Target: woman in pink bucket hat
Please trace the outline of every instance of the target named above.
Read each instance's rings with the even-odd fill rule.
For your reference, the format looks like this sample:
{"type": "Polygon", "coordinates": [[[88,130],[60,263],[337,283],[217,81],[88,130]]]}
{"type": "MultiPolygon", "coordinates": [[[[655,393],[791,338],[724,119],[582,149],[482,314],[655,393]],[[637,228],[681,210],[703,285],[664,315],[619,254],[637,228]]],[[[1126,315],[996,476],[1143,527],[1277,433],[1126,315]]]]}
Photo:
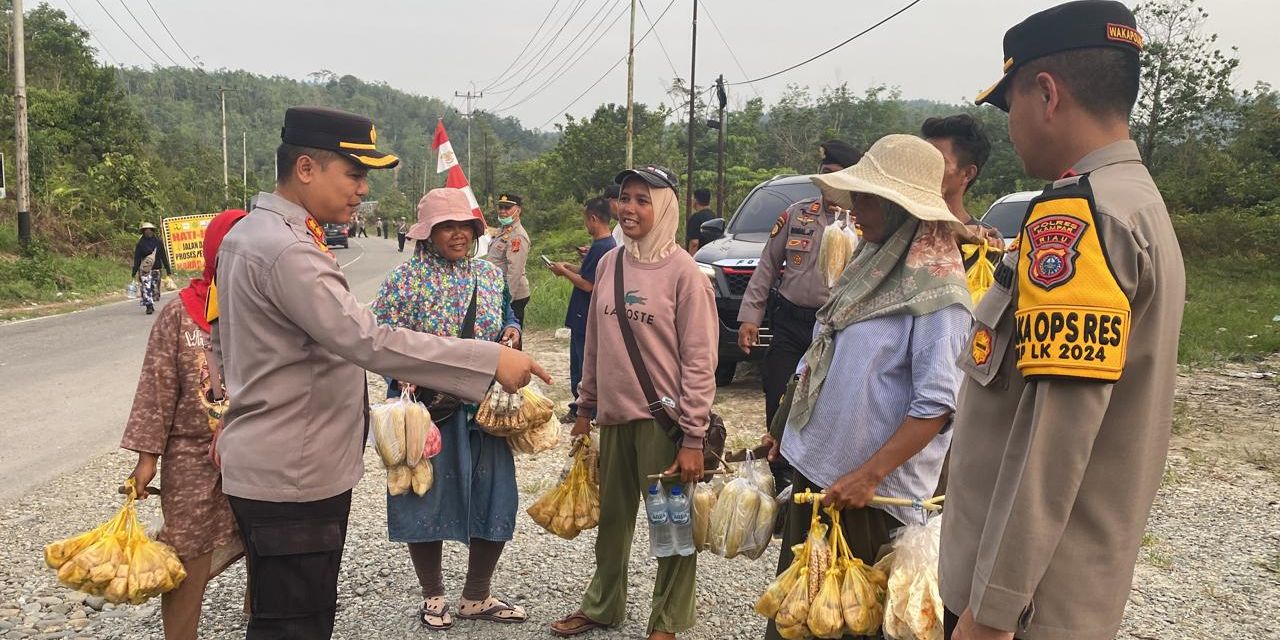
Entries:
{"type": "MultiPolygon", "coordinates": [[[[523,609],[491,595],[490,584],[505,543],[513,538],[518,500],[513,455],[504,438],[488,435],[474,423],[475,409],[444,392],[404,387],[428,407],[442,435],[443,449],[433,460],[435,486],[422,497],[411,493],[387,497],[388,531],[391,542],[407,543],[424,599],[418,611],[418,621],[429,629],[442,630],[453,626],[442,574],[442,549],[445,540],[469,545],[468,570],[457,611],[458,617],[516,624],[528,620],[523,609]]],[[[476,256],[476,240],[486,230],[483,218],[473,210],[468,197],[460,189],[440,188],[427,193],[418,204],[418,220],[406,233],[415,243],[413,257],[390,273],[371,308],[381,323],[414,331],[480,340],[501,341],[518,349],[522,333],[511,309],[502,271],[476,256]]],[[[389,398],[402,392],[396,381],[388,381],[389,398]]]]}

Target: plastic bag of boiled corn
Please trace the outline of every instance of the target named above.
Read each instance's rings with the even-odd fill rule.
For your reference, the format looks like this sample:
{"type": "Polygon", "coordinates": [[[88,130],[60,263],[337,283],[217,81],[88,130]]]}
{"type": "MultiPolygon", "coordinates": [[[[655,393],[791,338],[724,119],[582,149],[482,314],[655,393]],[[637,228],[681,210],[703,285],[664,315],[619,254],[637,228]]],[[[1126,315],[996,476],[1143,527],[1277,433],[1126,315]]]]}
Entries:
{"type": "Polygon", "coordinates": [[[825,283],[828,288],[833,287],[848,264],[858,244],[859,240],[853,225],[850,220],[850,215],[847,210],[836,216],[833,222],[824,229],[818,254],[818,263],[821,267],[825,283]]]}
{"type": "MultiPolygon", "coordinates": [[[[749,457],[740,467],[738,477],[730,481],[719,494],[712,509],[706,535],[706,547],[713,553],[729,559],[742,554],[751,559],[759,558],[771,542],[777,511],[777,507],[773,494],[773,480],[766,460],[754,460],[749,457]]],[[[697,495],[695,490],[695,507],[697,495]]]]}
{"type": "Polygon", "coordinates": [[[442,450],[442,438],[425,405],[413,399],[412,394],[403,394],[400,399],[371,407],[371,428],[376,449],[387,471],[387,491],[394,496],[403,495],[412,490],[417,496],[423,496],[430,490],[434,481],[433,469],[430,459],[442,450]]]}
{"type": "Polygon", "coordinates": [[[925,525],[909,525],[903,528],[893,545],[892,551],[877,563],[876,568],[888,574],[883,626],[887,635],[898,640],[935,640],[943,637],[943,607],[938,588],[938,565],[941,517],[934,517],[925,525]]]}
{"type": "Polygon", "coordinates": [[[176,588],[186,577],[186,571],[172,546],[149,539],[137,518],[135,503],[135,486],[132,478],[126,482],[130,492],[125,504],[114,517],[93,530],[74,537],[47,545],[44,550],[45,563],[57,572],[58,580],[67,587],[104,598],[107,602],[140,604],[151,598],[176,588]]]}
{"type": "Polygon", "coordinates": [[[536,501],[527,511],[528,515],[543,528],[565,539],[573,539],[582,531],[597,526],[599,519],[600,503],[599,488],[591,479],[593,474],[591,467],[597,458],[593,450],[595,445],[588,434],[582,437],[573,447],[570,459],[559,483],[536,501]]]}

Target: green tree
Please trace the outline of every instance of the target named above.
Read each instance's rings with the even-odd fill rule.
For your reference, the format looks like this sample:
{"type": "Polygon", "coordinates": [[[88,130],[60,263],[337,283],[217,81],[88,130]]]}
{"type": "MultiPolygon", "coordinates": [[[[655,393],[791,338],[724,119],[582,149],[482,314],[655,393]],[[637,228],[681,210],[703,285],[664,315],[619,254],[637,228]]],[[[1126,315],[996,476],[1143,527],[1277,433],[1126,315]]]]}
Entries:
{"type": "Polygon", "coordinates": [[[1217,34],[1203,34],[1203,26],[1208,14],[1196,0],[1155,0],[1135,7],[1135,16],[1144,36],[1145,47],[1141,57],[1141,89],[1132,122],[1143,156],[1152,166],[1161,164],[1159,154],[1166,145],[1186,140],[1199,134],[1217,108],[1232,102],[1231,76],[1239,64],[1235,47],[1226,55],[1217,46],[1217,34]]]}

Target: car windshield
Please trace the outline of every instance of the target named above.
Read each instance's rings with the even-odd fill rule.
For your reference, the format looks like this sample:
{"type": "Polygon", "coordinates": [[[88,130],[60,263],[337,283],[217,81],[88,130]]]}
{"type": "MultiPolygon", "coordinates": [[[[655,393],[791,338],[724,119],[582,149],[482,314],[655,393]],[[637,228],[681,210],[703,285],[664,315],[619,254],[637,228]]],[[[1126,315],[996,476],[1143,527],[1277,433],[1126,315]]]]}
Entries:
{"type": "Polygon", "coordinates": [[[1003,237],[1012,238],[1018,235],[1030,201],[1026,200],[1023,201],[1008,201],[994,204],[981,219],[981,221],[998,229],[1003,237]]]}
{"type": "Polygon", "coordinates": [[[805,181],[786,184],[772,184],[761,187],[752,192],[739,208],[731,222],[728,232],[734,234],[767,233],[785,209],[795,202],[820,195],[819,190],[812,182],[805,181]]]}

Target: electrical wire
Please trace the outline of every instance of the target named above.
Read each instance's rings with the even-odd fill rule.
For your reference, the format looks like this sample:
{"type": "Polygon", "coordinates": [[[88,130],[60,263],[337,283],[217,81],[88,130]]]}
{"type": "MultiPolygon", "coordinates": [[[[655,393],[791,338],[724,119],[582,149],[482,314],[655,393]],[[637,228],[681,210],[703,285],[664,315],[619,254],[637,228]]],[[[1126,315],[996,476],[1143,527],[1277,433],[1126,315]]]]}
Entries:
{"type": "Polygon", "coordinates": [[[555,1],[542,20],[533,34],[507,67],[496,77],[481,89],[481,92],[488,90],[500,82],[505,78],[508,71],[510,71],[521,58],[541,32],[544,27],[559,4],[560,0],[555,1]]]}
{"type": "Polygon", "coordinates": [[[101,50],[110,58],[117,67],[120,66],[120,62],[105,46],[92,30],[86,22],[70,2],[70,0],[64,0],[64,4],[68,7],[79,22],[80,26],[89,34],[98,45],[101,50]]]}
{"type": "Polygon", "coordinates": [[[535,97],[546,90],[562,77],[596,47],[625,14],[627,5],[622,4],[623,11],[619,12],[603,31],[593,32],[595,39],[584,50],[581,45],[586,45],[587,40],[583,40],[578,50],[573,53],[577,56],[564,64],[555,72],[538,88],[514,104],[506,105],[509,100],[499,104],[491,112],[496,114],[509,111],[535,97]]]}
{"type": "MultiPolygon", "coordinates": [[[[561,114],[569,109],[603,81],[609,74],[628,58],[624,55],[604,72],[601,76],[576,97],[568,104],[557,111],[557,115],[554,115],[544,122],[538,128],[544,127],[552,122],[561,114]]],[[[671,8],[675,4],[676,0],[670,0],[667,6],[665,7],[656,20],[651,23],[650,29],[637,40],[635,44],[637,46],[644,41],[671,8]]]]}
{"type": "Polygon", "coordinates": [[[181,65],[171,56],[168,53],[149,32],[123,0],[119,0],[119,2],[141,30],[144,34],[173,65],[180,67],[181,65]]]}
{"type": "MultiPolygon", "coordinates": [[[[707,16],[712,26],[721,41],[725,46],[740,73],[745,77],[750,77],[743,67],[734,50],[722,32],[712,14],[709,10],[708,3],[703,1],[700,7],[707,16]]],[[[763,98],[753,81],[747,81],[751,89],[758,97],[763,98]]]]}
{"type": "MultiPolygon", "coordinates": [[[[585,4],[587,0],[580,0],[568,13],[567,17],[561,18],[562,24],[545,44],[537,55],[533,56],[516,70],[513,75],[518,74],[531,67],[536,69],[545,57],[556,44],[565,29],[585,4]]],[[[505,86],[490,90],[490,93],[506,93],[514,90],[509,83],[505,86]]],[[[530,71],[517,85],[526,82],[533,75],[530,71]]]]}
{"type": "Polygon", "coordinates": [[[106,13],[108,17],[135,47],[157,67],[163,66],[130,35],[103,4],[101,0],[95,0],[99,7],[106,13]]]}
{"type": "Polygon", "coordinates": [[[772,78],[800,67],[824,56],[844,46],[884,24],[918,4],[923,0],[913,0],[905,6],[883,19],[842,42],[822,52],[796,64],[764,76],[748,80],[730,83],[726,83],[726,86],[735,86],[757,82],[772,78]]]}
{"type": "Polygon", "coordinates": [[[173,42],[181,52],[194,67],[199,68],[200,66],[196,61],[185,49],[176,38],[165,22],[161,17],[150,0],[145,0],[157,20],[173,42]]]}
{"type": "MultiPolygon", "coordinates": [[[[679,77],[679,73],[658,33],[654,33],[661,50],[672,71],[674,77],[679,77]]],[[[639,0],[639,4],[645,16],[647,22],[652,26],[654,24],[648,12],[643,0],[639,0]]]]}
{"type": "Polygon", "coordinates": [[[582,28],[571,38],[552,56],[545,63],[531,71],[520,83],[507,89],[490,92],[497,94],[505,93],[510,94],[498,106],[502,106],[511,100],[517,90],[540,75],[547,69],[560,62],[560,67],[550,75],[554,75],[564,68],[572,57],[595,35],[608,19],[609,15],[605,10],[609,7],[610,0],[605,0],[582,28]],[[568,57],[563,56],[576,42],[578,46],[568,57]],[[590,34],[583,36],[590,28],[590,34]]]}

